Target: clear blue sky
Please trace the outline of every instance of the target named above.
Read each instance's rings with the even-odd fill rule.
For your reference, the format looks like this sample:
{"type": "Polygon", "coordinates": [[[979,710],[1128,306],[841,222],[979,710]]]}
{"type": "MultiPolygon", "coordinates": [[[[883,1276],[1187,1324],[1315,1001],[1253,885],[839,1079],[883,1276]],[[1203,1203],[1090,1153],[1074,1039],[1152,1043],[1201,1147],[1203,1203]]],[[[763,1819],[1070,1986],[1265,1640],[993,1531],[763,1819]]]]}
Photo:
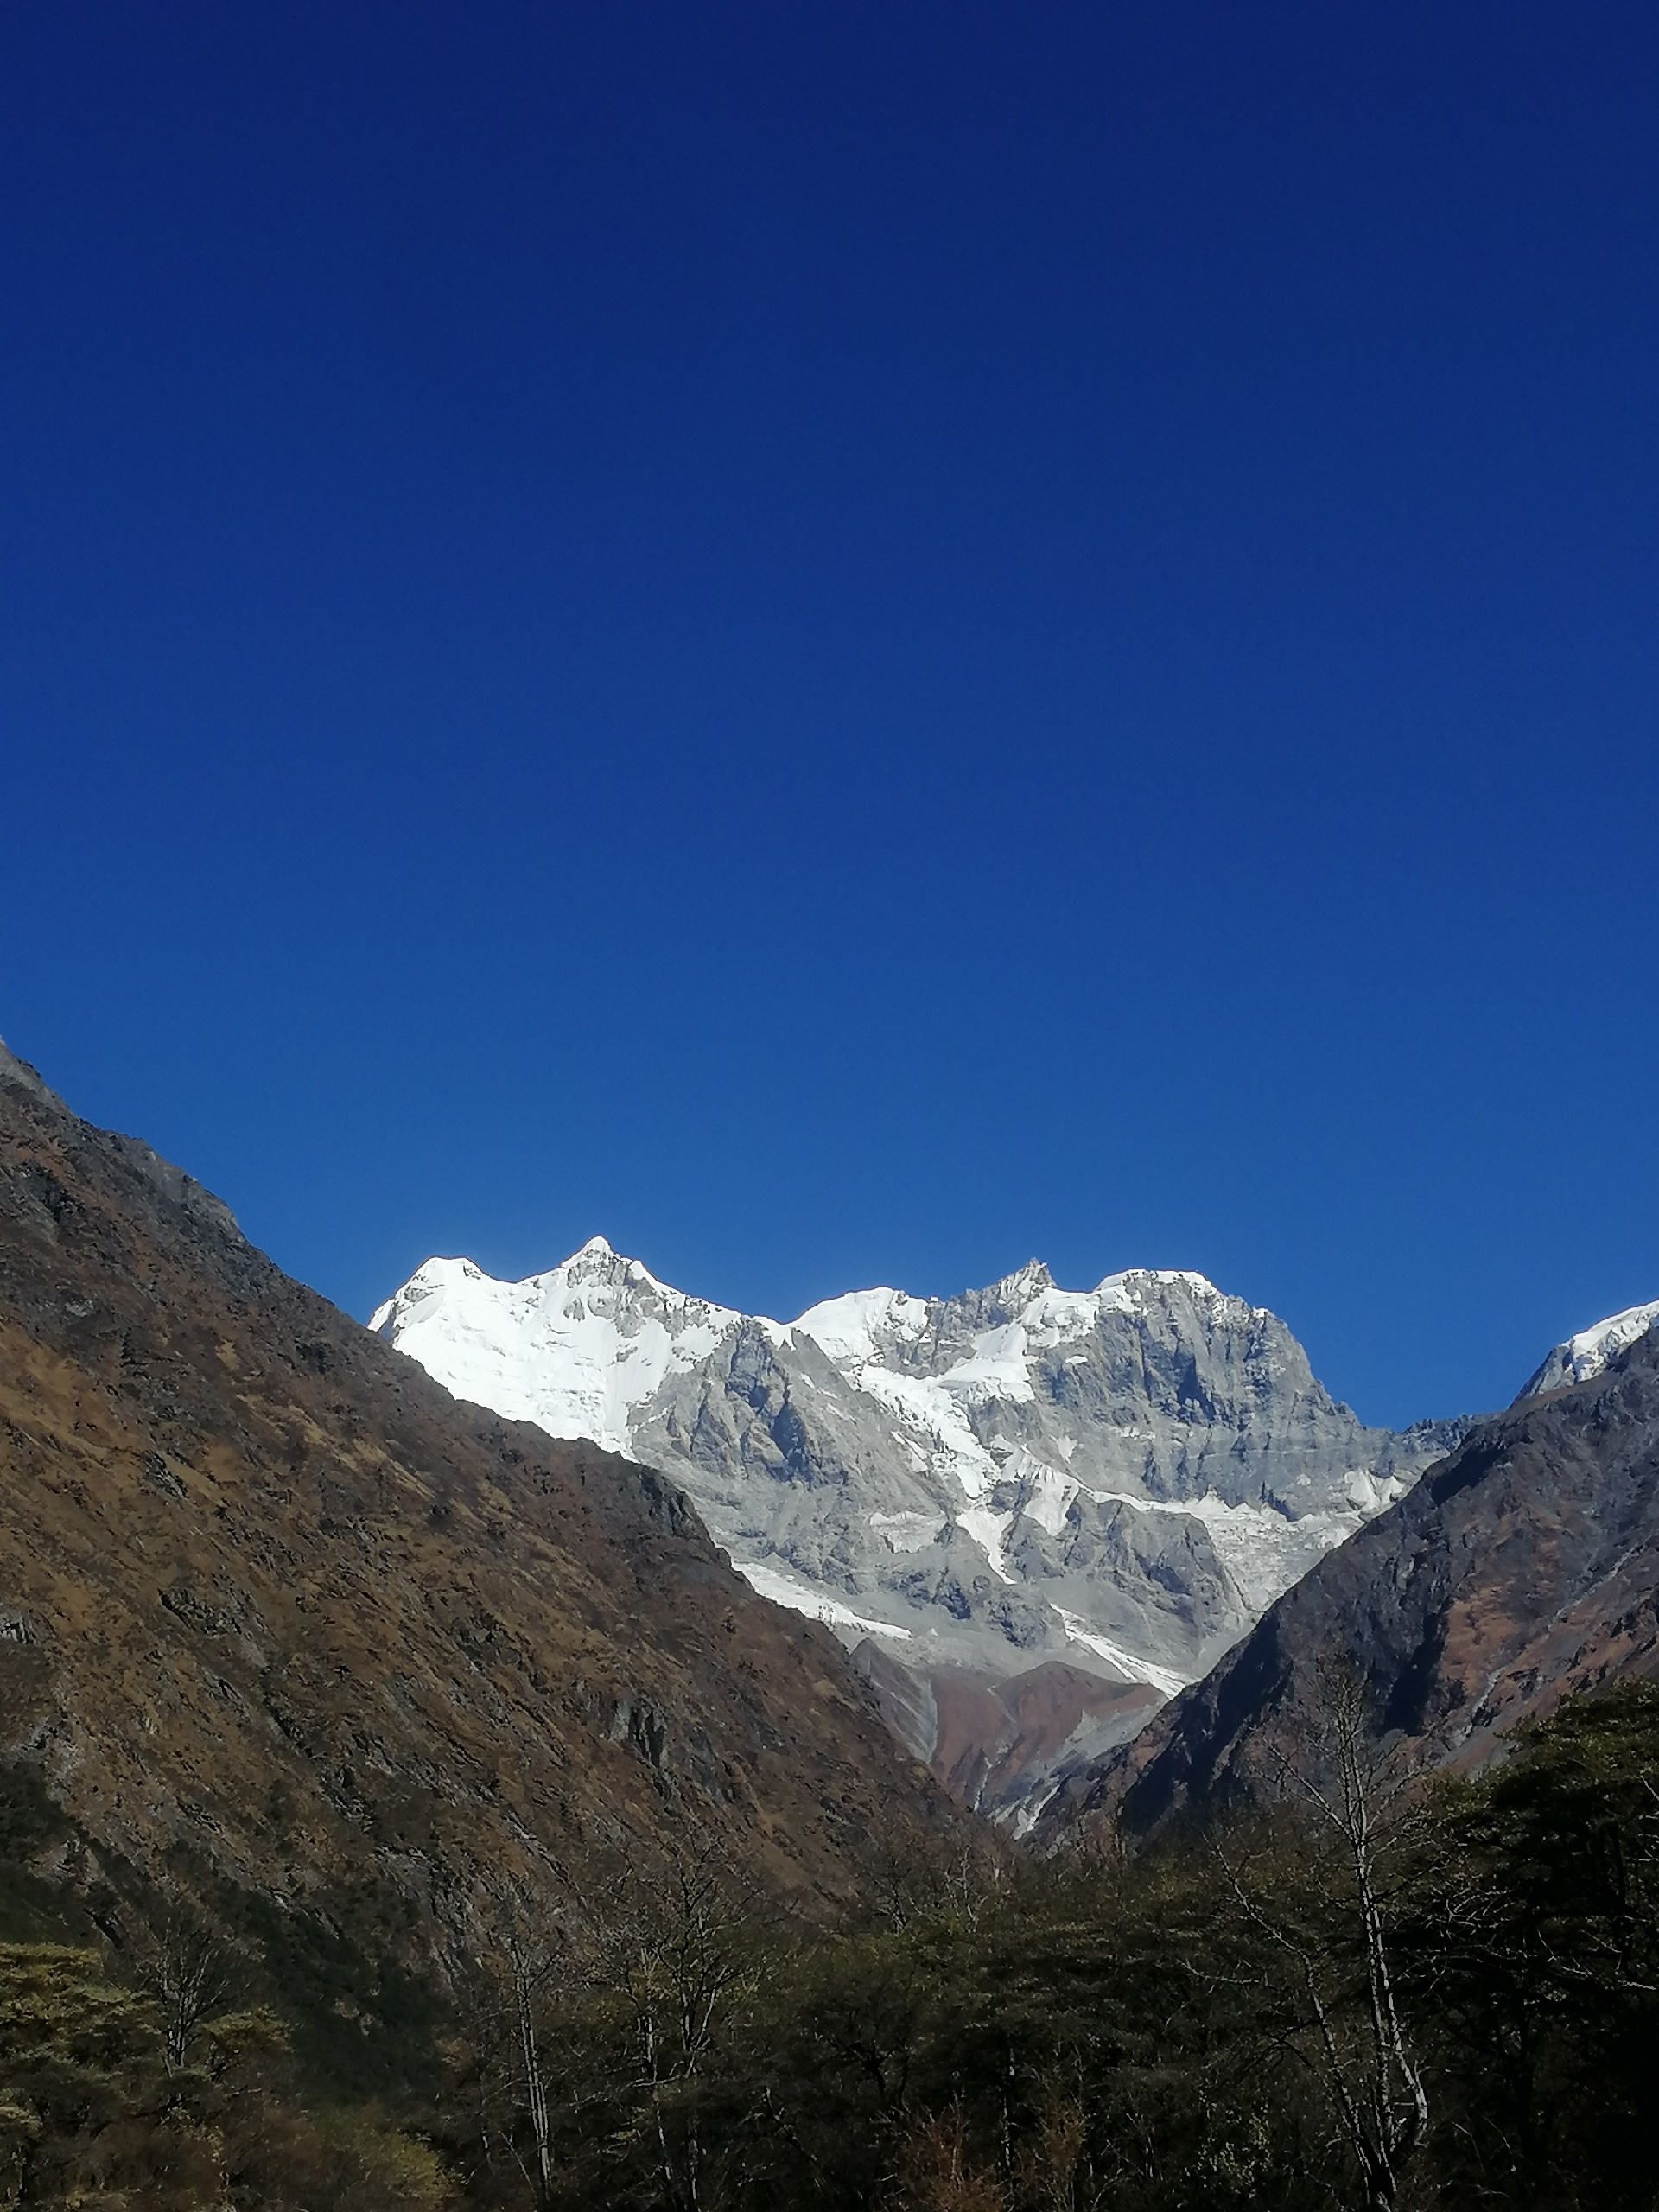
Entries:
{"type": "Polygon", "coordinates": [[[1502,1401],[1557,1335],[1658,1290],[1659,16],[1650,5],[1169,0],[738,6],[66,2],[0,16],[0,690],[6,819],[0,1031],[90,1117],[140,1133],[218,1189],[280,1262],[361,1314],[433,1249],[528,1273],[599,1230],[683,1287],[777,1314],[872,1281],[947,1293],[1041,1255],[1070,1286],[1130,1264],[1191,1266],[1287,1317],[1334,1389],[1376,1420],[1502,1401]]]}

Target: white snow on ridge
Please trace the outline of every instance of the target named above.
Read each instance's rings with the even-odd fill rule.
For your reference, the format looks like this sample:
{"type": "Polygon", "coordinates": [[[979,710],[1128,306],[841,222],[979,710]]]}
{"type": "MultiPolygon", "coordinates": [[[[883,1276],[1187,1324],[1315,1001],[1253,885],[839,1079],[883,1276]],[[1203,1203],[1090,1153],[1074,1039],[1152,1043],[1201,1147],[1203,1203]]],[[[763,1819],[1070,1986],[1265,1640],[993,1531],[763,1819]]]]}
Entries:
{"type": "MultiPolygon", "coordinates": [[[[517,1282],[499,1281],[465,1258],[432,1258],[370,1319],[370,1328],[391,1338],[454,1393],[565,1438],[585,1437],[624,1455],[634,1449],[634,1419],[670,1376],[693,1371],[746,1317],[668,1287],[596,1236],[555,1268],[517,1282]]],[[[1189,1270],[1129,1270],[1105,1278],[1090,1292],[1061,1291],[1034,1262],[998,1287],[1020,1303],[1016,1317],[969,1336],[955,1363],[934,1374],[906,1371],[904,1358],[938,1326],[938,1303],[883,1286],[818,1302],[788,1325],[753,1316],[774,1343],[810,1337],[849,1383],[882,1407],[912,1465],[950,1481],[963,1502],[952,1517],[1002,1582],[1012,1580],[1004,1550],[1016,1516],[989,1505],[993,1488],[1012,1478],[1024,1486],[1023,1516],[1052,1537],[1080,1487],[1071,1477],[1023,1453],[991,1452],[974,1429],[971,1411],[991,1402],[1032,1402],[1032,1355],[1086,1337],[1103,1313],[1137,1312],[1147,1285],[1179,1284],[1208,1306],[1255,1312],[1189,1270]]],[[[1166,1504],[1130,1493],[1090,1491],[1089,1496],[1145,1512],[1179,1512],[1203,1523],[1247,1603],[1259,1607],[1392,1497],[1354,1495],[1351,1511],[1286,1518],[1268,1508],[1205,1497],[1166,1504]]],[[[929,1540],[897,1526],[880,1531],[889,1549],[911,1549],[929,1540]]]]}
{"type": "Polygon", "coordinates": [[[369,1323],[457,1396],[664,1469],[686,1489],[713,1537],[755,1591],[855,1643],[873,1636],[921,1681],[937,1666],[970,1668],[993,1681],[1053,1659],[1172,1696],[1325,1553],[1407,1491],[1434,1446],[1365,1427],[1314,1384],[1300,1345],[1274,1317],[1187,1271],[1126,1270],[1085,1291],[1062,1290],[1035,1261],[984,1288],[937,1300],[880,1286],[817,1302],[787,1325],[685,1295],[595,1236],[556,1267],[518,1282],[499,1281],[464,1258],[430,1258],[369,1323]]]}
{"type": "Polygon", "coordinates": [[[1025,1487],[1021,1510],[1025,1517],[1051,1537],[1059,1535],[1071,1504],[1081,1489],[1075,1478],[1035,1461],[1019,1471],[1025,1487]]]}
{"type": "Polygon", "coordinates": [[[836,1367],[845,1373],[876,1357],[878,1344],[883,1337],[914,1342],[926,1332],[930,1319],[928,1300],[883,1287],[841,1295],[810,1306],[790,1325],[791,1330],[812,1338],[836,1367]]]}
{"type": "Polygon", "coordinates": [[[1011,1512],[999,1512],[985,1507],[969,1507],[958,1514],[956,1523],[983,1552],[993,1573],[1003,1583],[1011,1583],[1014,1579],[1006,1566],[1005,1546],[1014,1516],[1011,1512]]]}
{"type": "Polygon", "coordinates": [[[694,1369],[742,1316],[663,1287],[639,1262],[621,1260],[597,1236],[556,1268],[518,1282],[500,1282],[466,1259],[432,1258],[370,1319],[370,1329],[391,1337],[454,1393],[511,1418],[532,1421],[558,1438],[589,1438],[606,1449],[625,1453],[630,1449],[632,1414],[652,1396],[670,1373],[694,1369]]]}
{"type": "Polygon", "coordinates": [[[927,1549],[941,1537],[946,1526],[937,1513],[910,1511],[884,1512],[877,1510],[870,1514],[869,1524],[892,1554],[906,1554],[927,1549]]]}
{"type": "MultiPolygon", "coordinates": [[[[455,1395],[566,1438],[585,1437],[625,1456],[635,1448],[634,1420],[669,1376],[694,1370],[746,1317],[671,1288],[596,1236],[554,1268],[517,1282],[499,1281],[465,1258],[430,1258],[368,1324],[397,1342],[455,1395]]],[[[938,1373],[909,1372],[906,1357],[938,1327],[939,1303],[882,1286],[819,1302],[787,1325],[755,1317],[775,1344],[804,1335],[815,1342],[845,1380],[885,1410],[899,1446],[917,1469],[949,1480],[962,1501],[954,1518],[1002,1582],[1012,1580],[1003,1550],[1015,1516],[988,1504],[992,1489],[1010,1474],[1031,1485],[1026,1511],[1051,1536],[1058,1533],[1077,1484],[1037,1461],[1011,1466],[988,1450],[974,1430],[973,1410],[994,1402],[1033,1402],[1032,1355],[1087,1336],[1103,1313],[1136,1311],[1144,1285],[1179,1282],[1208,1303],[1233,1304],[1201,1276],[1179,1271],[1129,1271],[1105,1278],[1092,1292],[1064,1292],[1033,1262],[998,1287],[1018,1308],[1017,1317],[959,1340],[963,1355],[938,1373]]],[[[1240,1573],[1241,1587],[1254,1587],[1267,1563],[1262,1544],[1223,1548],[1230,1566],[1246,1550],[1259,1569],[1240,1573]]],[[[1299,1561],[1308,1553],[1308,1533],[1293,1548],[1299,1561]]]]}
{"type": "MultiPolygon", "coordinates": [[[[1008,1580],[1002,1549],[1011,1516],[993,1515],[982,1503],[992,1486],[1007,1472],[976,1435],[969,1414],[987,1403],[1033,1403],[1033,1354],[1085,1338],[1105,1313],[1135,1313],[1144,1305],[1144,1286],[1179,1284],[1206,1306],[1255,1311],[1224,1294],[1199,1274],[1179,1270],[1131,1270],[1108,1276],[1090,1292],[1061,1291],[1038,1263],[1030,1263],[1000,1287],[1014,1297],[1029,1291],[1015,1318],[969,1337],[966,1355],[940,1372],[922,1375],[888,1363],[919,1344],[936,1326],[938,1303],[884,1287],[845,1294],[808,1308],[787,1330],[812,1338],[850,1385],[876,1399],[893,1418],[906,1445],[924,1465],[953,1476],[968,1509],[958,1516],[958,1524],[983,1550],[995,1574],[1008,1580]]],[[[1033,1464],[1044,1491],[1034,1516],[1050,1535],[1056,1534],[1074,1487],[1062,1496],[1052,1487],[1064,1478],[1033,1464]]]]}
{"type": "MultiPolygon", "coordinates": [[[[1409,1484],[1396,1478],[1380,1480],[1363,1471],[1349,1477],[1350,1509],[1303,1515],[1293,1521],[1269,1506],[1247,1502],[1235,1504],[1211,1495],[1169,1501],[1071,1484],[1064,1502],[1080,1493],[1096,1503],[1120,1505],[1139,1514],[1169,1516],[1199,1522],[1206,1529],[1216,1553],[1253,1613],[1261,1611],[1322,1557],[1403,1494],[1409,1484]]],[[[1053,1535],[1059,1525],[1033,1515],[1053,1535]]]]}
{"type": "MultiPolygon", "coordinates": [[[[1252,1614],[1258,1614],[1307,1572],[1325,1554],[1352,1535],[1382,1506],[1354,1504],[1352,1510],[1306,1514],[1292,1522],[1269,1507],[1248,1503],[1234,1505],[1208,1495],[1185,1502],[1179,1509],[1205,1524],[1216,1551],[1252,1614]]],[[[1401,1482],[1393,1494],[1402,1494],[1407,1485],[1401,1482]]],[[[1379,1484],[1379,1493],[1391,1486],[1379,1484]]]]}
{"type": "MultiPolygon", "coordinates": [[[[1179,1284],[1206,1303],[1256,1312],[1230,1298],[1199,1274],[1181,1270],[1128,1270],[1105,1278],[1090,1292],[1069,1292],[1055,1287],[1042,1269],[1033,1271],[1033,1293],[1014,1320],[975,1336],[971,1357],[949,1373],[965,1392],[982,1384],[1030,1395],[1024,1363],[1027,1350],[1046,1350],[1086,1337],[1104,1312],[1133,1313],[1144,1304],[1141,1286],[1179,1284]]],[[[938,1304],[885,1286],[826,1300],[807,1309],[788,1327],[811,1338],[849,1380],[894,1344],[914,1344],[927,1334],[938,1304]]]]}
{"type": "Polygon", "coordinates": [[[1659,1301],[1653,1301],[1615,1314],[1576,1334],[1558,1347],[1547,1365],[1553,1367],[1560,1362],[1561,1383],[1585,1382],[1602,1373],[1612,1360],[1659,1322],[1659,1301]]]}
{"type": "Polygon", "coordinates": [[[961,1403],[940,1379],[896,1373],[871,1360],[848,1375],[848,1380],[881,1406],[921,1453],[926,1465],[952,1477],[968,1504],[982,1501],[1000,1477],[997,1462],[975,1434],[961,1403]]]}

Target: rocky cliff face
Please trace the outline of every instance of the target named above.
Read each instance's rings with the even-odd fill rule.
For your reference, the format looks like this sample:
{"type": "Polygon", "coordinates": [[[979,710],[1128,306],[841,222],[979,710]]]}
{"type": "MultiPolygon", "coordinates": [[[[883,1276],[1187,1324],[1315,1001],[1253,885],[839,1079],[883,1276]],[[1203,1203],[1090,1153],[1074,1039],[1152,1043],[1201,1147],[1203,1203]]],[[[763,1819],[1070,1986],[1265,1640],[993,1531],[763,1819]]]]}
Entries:
{"type": "MultiPolygon", "coordinates": [[[[1628,1675],[1659,1675],[1659,1331],[1649,1328],[1613,1350],[1611,1325],[1602,1325],[1598,1365],[1586,1379],[1541,1395],[1531,1389],[1507,1413],[1479,1425],[1397,1505],[1316,1566],[1203,1681],[1163,1710],[1134,1745],[1070,1776],[1044,1811],[1043,1834],[1055,1838],[1073,1823],[1120,1816],[1133,1830],[1152,1827],[1184,1807],[1222,1803],[1262,1786],[1264,1750],[1286,1726],[1318,1719],[1322,1670],[1332,1657],[1354,1665],[1370,1688],[1380,1727],[1418,1762],[1476,1766],[1493,1754],[1502,1731],[1550,1711],[1566,1696],[1628,1675]]],[[[1564,1364],[1558,1352],[1540,1374],[1564,1364]]]]}
{"type": "Polygon", "coordinates": [[[683,1484],[715,1538],[757,1590],[828,1624],[862,1656],[895,1728],[972,1802],[1015,1815],[1042,1790],[1057,1759],[1116,1740],[1213,1662],[1306,1567],[1402,1493],[1462,1433],[1459,1424],[1426,1424],[1401,1434],[1366,1427],[1323,1389],[1285,1325],[1191,1274],[1140,1272],[1112,1277],[1085,1294],[1061,1291],[1037,1262],[987,1288],[939,1301],[881,1288],[826,1301],[785,1325],[685,1297],[596,1239],[559,1268],[520,1283],[496,1282],[467,1261],[429,1261],[370,1324],[457,1394],[563,1436],[591,1435],[683,1484]],[[961,1719],[969,1683],[995,1728],[981,1742],[961,1719]],[[1080,1679],[1116,1690],[1077,1696],[1080,1679]]]}
{"type": "Polygon", "coordinates": [[[461,1404],[398,1352],[289,1279],[244,1242],[222,1205],[139,1144],[88,1128],[8,1054],[0,1062],[0,1817],[8,1836],[0,1918],[69,1898],[118,1934],[133,1900],[162,1883],[207,1901],[290,1971],[290,2001],[332,2007],[346,1959],[357,1977],[333,2030],[367,2037],[385,1993],[442,1949],[447,1920],[483,1884],[564,1903],[581,1868],[658,1866],[679,1840],[709,1846],[802,1914],[857,1894],[861,1868],[967,1826],[877,1717],[874,1693],[822,1626],[763,1603],[717,1554],[677,1485],[602,1450],[461,1404]]]}

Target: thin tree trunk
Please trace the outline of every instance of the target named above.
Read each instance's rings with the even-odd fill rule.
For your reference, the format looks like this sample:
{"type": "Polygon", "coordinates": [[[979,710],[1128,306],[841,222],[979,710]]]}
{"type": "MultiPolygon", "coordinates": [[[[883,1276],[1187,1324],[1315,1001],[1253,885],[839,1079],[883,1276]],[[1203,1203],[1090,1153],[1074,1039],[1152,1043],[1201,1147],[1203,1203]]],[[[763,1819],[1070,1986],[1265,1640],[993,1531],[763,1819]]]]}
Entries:
{"type": "Polygon", "coordinates": [[[550,2101],[535,2028],[531,1977],[523,1959],[515,1954],[512,1961],[513,1988],[521,2060],[524,2072],[535,2164],[531,2179],[538,2212],[547,2212],[552,2202],[554,2177],[550,2101]]]}

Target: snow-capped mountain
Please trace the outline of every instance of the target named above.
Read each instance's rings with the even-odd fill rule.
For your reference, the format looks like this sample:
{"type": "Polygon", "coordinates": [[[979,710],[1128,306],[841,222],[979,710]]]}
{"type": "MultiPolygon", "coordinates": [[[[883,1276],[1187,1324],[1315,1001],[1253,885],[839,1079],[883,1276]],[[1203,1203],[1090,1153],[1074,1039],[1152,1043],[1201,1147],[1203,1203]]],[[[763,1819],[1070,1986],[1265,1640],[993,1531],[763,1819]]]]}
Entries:
{"type": "MultiPolygon", "coordinates": [[[[1463,1424],[1422,1424],[1401,1434],[1367,1427],[1323,1389],[1285,1325],[1189,1273],[1135,1271],[1070,1293],[1034,1262],[988,1288],[938,1300],[881,1287],[829,1300],[785,1325],[685,1296],[596,1237],[559,1267],[519,1283],[497,1281],[466,1259],[431,1259],[370,1321],[455,1394],[566,1437],[588,1436],[680,1482],[733,1561],[761,1593],[825,1622],[864,1657],[897,1725],[930,1757],[960,1722],[962,1681],[1020,1689],[1028,1735],[1052,1738],[1061,1707],[1098,1741],[1138,1725],[1161,1699],[1204,1672],[1311,1563],[1396,1497],[1458,1438],[1463,1424]]],[[[1008,1743],[969,1745],[1009,1799],[1028,1789],[1014,1722],[1008,1743]]]]}
{"type": "Polygon", "coordinates": [[[1592,1379],[1605,1371],[1610,1363],[1659,1322],[1659,1300],[1623,1310],[1555,1346],[1522,1389],[1516,1402],[1542,1392],[1592,1379]]]}

